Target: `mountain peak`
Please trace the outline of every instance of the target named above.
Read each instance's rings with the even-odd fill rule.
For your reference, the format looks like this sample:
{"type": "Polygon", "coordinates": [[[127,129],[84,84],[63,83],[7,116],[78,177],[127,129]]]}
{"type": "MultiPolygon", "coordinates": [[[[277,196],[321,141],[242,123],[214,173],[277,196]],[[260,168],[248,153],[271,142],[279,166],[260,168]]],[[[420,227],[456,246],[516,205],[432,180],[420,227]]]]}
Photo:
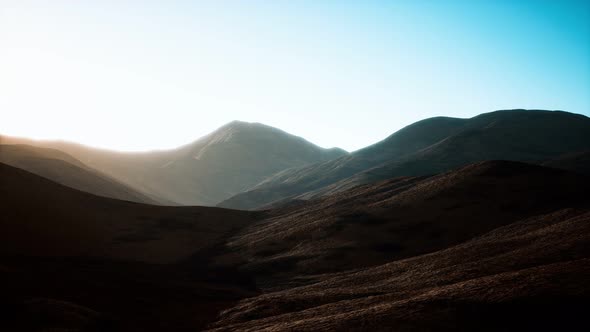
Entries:
{"type": "Polygon", "coordinates": [[[308,143],[303,138],[296,136],[274,127],[257,122],[247,122],[238,120],[234,120],[220,127],[205,137],[197,141],[198,142],[206,141],[208,145],[233,141],[238,142],[245,143],[245,141],[276,140],[296,140],[308,143]]]}
{"type": "Polygon", "coordinates": [[[160,172],[164,169],[168,176],[182,178],[179,182],[187,182],[186,186],[171,185],[163,195],[173,201],[189,205],[214,205],[232,196],[253,186],[271,175],[288,168],[299,167],[336,158],[345,154],[345,151],[338,149],[325,149],[315,145],[303,138],[261,123],[239,121],[235,120],[228,123],[209,134],[176,150],[158,163],[160,172]],[[190,181],[184,180],[185,174],[189,174],[190,181]]]}
{"type": "Polygon", "coordinates": [[[219,128],[219,129],[226,128],[270,128],[279,130],[275,128],[258,122],[250,122],[238,120],[234,120],[219,128]]]}
{"type": "Polygon", "coordinates": [[[222,126],[221,128],[232,127],[230,128],[243,127],[249,126],[254,123],[245,121],[238,120],[234,120],[222,126]]]}

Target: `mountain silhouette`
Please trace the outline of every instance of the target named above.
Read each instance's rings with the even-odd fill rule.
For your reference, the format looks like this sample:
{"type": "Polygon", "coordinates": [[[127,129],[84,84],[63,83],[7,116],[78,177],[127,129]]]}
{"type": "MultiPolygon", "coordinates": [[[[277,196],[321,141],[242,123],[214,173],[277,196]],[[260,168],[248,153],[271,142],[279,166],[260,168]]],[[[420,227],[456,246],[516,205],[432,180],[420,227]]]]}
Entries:
{"type": "Polygon", "coordinates": [[[102,196],[137,202],[156,204],[160,202],[141,193],[128,186],[121,183],[112,178],[85,165],[78,160],[67,154],[61,151],[53,149],[36,147],[28,145],[8,145],[4,144],[0,146],[0,162],[26,170],[72,188],[102,196]]]}
{"type": "Polygon", "coordinates": [[[33,141],[4,137],[4,144],[22,143],[56,149],[66,152],[85,164],[98,170],[139,191],[166,202],[171,202],[181,205],[201,205],[212,206],[255,185],[275,173],[285,169],[328,160],[347,154],[343,149],[323,149],[301,138],[272,127],[257,123],[234,121],[194,142],[173,150],[136,153],[125,153],[91,148],[81,145],[64,142],[33,141]]]}
{"type": "Polygon", "coordinates": [[[416,176],[433,174],[478,161],[498,159],[538,163],[566,154],[590,149],[590,118],[580,115],[558,111],[520,110],[507,110],[487,113],[468,119],[460,119],[441,117],[432,118],[417,122],[400,130],[384,140],[374,145],[336,159],[299,168],[289,169],[276,174],[244,193],[239,194],[219,204],[222,207],[245,209],[263,208],[271,204],[282,201],[308,199],[338,192],[362,184],[399,176],[416,176]]]}

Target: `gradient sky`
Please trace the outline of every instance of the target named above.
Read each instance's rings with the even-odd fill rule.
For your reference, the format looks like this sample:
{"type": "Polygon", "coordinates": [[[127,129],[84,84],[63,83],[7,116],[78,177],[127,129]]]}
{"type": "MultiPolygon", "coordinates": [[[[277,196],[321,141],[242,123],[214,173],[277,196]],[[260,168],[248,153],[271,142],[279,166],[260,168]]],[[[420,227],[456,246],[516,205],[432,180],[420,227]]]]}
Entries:
{"type": "Polygon", "coordinates": [[[539,0],[531,1],[497,0],[318,1],[53,1],[0,0],[0,134],[39,138],[56,138],[120,150],[143,150],[169,148],[187,143],[234,119],[265,123],[303,137],[324,147],[338,146],[351,151],[381,140],[399,128],[426,117],[442,115],[466,117],[498,109],[515,108],[558,109],[590,115],[590,1],[539,0]]]}

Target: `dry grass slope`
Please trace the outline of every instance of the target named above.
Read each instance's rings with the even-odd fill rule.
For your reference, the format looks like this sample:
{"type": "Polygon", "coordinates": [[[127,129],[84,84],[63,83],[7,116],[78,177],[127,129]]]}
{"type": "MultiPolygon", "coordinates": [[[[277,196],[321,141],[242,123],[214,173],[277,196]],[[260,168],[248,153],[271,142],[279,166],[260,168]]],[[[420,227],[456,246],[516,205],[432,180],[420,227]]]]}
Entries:
{"type": "Polygon", "coordinates": [[[269,293],[241,301],[238,305],[222,314],[221,318],[214,326],[216,331],[331,331],[335,330],[360,331],[435,331],[478,330],[483,331],[574,330],[589,323],[582,311],[590,296],[590,248],[586,245],[590,240],[590,208],[580,209],[564,209],[530,218],[499,228],[465,243],[432,253],[369,268],[338,274],[320,276],[316,284],[269,293]]]}
{"type": "Polygon", "coordinates": [[[471,165],[432,177],[405,177],[361,186],[327,197],[266,212],[268,216],[263,220],[252,224],[238,232],[229,245],[235,251],[240,253],[248,263],[243,268],[258,276],[259,285],[264,288],[291,287],[290,282],[297,284],[312,282],[315,275],[371,266],[439,250],[454,245],[526,217],[547,213],[564,208],[574,208],[588,205],[587,189],[590,185],[589,177],[564,171],[521,163],[504,161],[489,161],[471,165]]]}

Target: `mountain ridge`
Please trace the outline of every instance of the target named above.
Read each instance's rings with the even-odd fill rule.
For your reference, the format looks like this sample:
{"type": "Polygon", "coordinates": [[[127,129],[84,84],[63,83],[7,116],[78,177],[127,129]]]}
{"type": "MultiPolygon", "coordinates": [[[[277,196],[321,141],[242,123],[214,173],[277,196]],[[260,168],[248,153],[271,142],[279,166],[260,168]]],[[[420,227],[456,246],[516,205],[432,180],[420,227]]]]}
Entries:
{"type": "MultiPolygon", "coordinates": [[[[519,330],[524,329],[549,330],[570,329],[586,320],[582,310],[590,295],[588,278],[590,202],[586,194],[590,179],[585,175],[553,168],[511,161],[495,160],[478,162],[433,175],[396,177],[346,188],[327,195],[282,203],[266,211],[241,211],[210,207],[157,206],[102,197],[73,189],[27,171],[0,163],[1,184],[0,259],[0,327],[11,330],[67,329],[74,330],[173,331],[211,329],[220,331],[295,330],[407,330],[519,330]]],[[[568,154],[551,160],[577,170],[587,154],[568,154]]],[[[193,157],[193,150],[177,162],[193,157]]]]}
{"type": "Polygon", "coordinates": [[[438,173],[473,162],[494,159],[505,159],[509,160],[540,163],[563,154],[590,149],[590,118],[577,114],[559,111],[524,110],[517,109],[486,113],[467,119],[440,117],[425,119],[405,127],[380,142],[340,158],[299,168],[288,169],[274,175],[247,191],[222,202],[217,206],[241,209],[255,209],[270,205],[274,202],[292,199],[309,199],[351,188],[357,185],[397,176],[414,176],[438,173]]]}
{"type": "Polygon", "coordinates": [[[249,188],[276,172],[289,168],[327,160],[346,154],[344,150],[336,148],[328,149],[321,148],[302,138],[263,124],[233,121],[205,136],[192,142],[171,150],[127,153],[102,149],[95,149],[78,144],[59,141],[34,141],[3,136],[0,144],[21,143],[42,147],[48,147],[66,152],[90,167],[94,168],[139,191],[168,202],[173,202],[180,205],[203,205],[212,206],[233,195],[249,188]]]}
{"type": "Polygon", "coordinates": [[[0,162],[29,171],[33,173],[69,187],[102,196],[143,203],[154,204],[159,204],[163,203],[129,187],[106,175],[84,164],[67,153],[55,149],[36,147],[23,144],[14,145],[0,144],[0,162]]]}

